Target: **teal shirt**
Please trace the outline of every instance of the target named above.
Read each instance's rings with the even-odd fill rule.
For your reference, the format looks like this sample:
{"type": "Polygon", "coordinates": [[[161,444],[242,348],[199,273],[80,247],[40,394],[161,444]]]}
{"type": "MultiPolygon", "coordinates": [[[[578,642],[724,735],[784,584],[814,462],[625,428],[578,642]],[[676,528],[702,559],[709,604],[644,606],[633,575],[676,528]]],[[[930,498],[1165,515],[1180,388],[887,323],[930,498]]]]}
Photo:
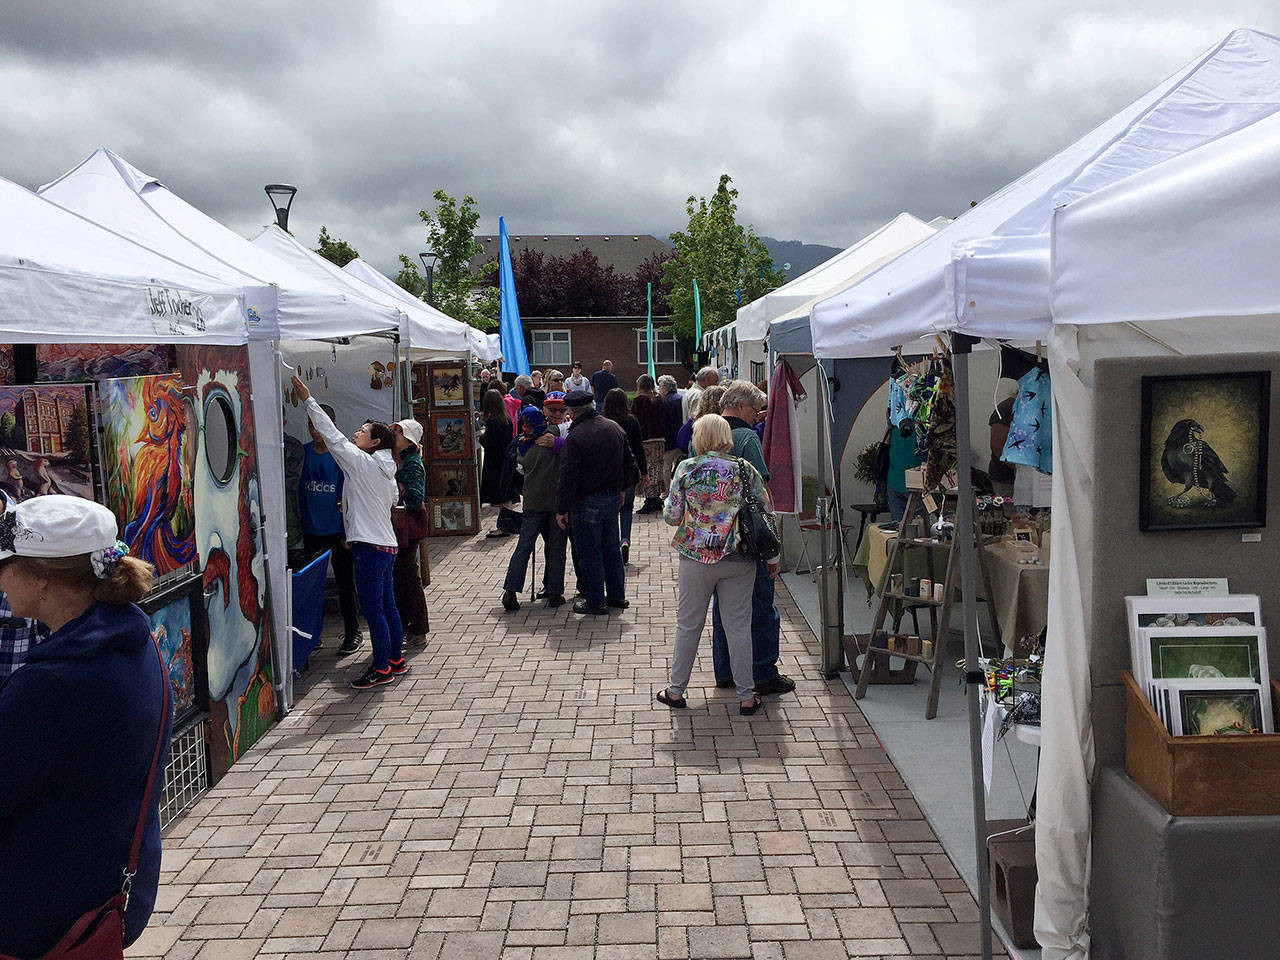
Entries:
{"type": "Polygon", "coordinates": [[[905,483],[905,471],[920,465],[925,459],[916,453],[914,433],[904,438],[900,430],[895,427],[889,430],[889,467],[887,479],[887,486],[889,490],[900,493],[908,492],[905,483]]]}

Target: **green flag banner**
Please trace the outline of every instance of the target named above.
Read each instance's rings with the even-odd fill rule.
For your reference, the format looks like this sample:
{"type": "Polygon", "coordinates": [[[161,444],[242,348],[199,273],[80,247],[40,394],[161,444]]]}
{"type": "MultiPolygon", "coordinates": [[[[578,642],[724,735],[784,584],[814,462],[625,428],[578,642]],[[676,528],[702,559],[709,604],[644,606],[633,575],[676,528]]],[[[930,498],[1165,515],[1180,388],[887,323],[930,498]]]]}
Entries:
{"type": "Polygon", "coordinates": [[[696,277],[693,280],[693,289],[695,300],[695,351],[702,351],[701,337],[702,333],[700,303],[700,297],[696,277]]]}
{"type": "Polygon", "coordinates": [[[652,312],[652,283],[647,283],[647,340],[648,344],[647,349],[648,362],[647,369],[648,375],[656,381],[656,377],[654,357],[654,346],[652,312]]]}

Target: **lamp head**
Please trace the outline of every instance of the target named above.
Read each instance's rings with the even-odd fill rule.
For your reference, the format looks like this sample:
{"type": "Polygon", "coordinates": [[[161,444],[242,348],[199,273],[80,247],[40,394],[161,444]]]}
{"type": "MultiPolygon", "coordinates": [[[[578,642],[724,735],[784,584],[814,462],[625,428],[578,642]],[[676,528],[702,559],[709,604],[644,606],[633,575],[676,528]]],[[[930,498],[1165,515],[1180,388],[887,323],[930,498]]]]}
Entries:
{"type": "Polygon", "coordinates": [[[288,231],[288,220],[290,207],[297,191],[297,187],[287,184],[276,183],[265,185],[264,190],[272,204],[276,217],[276,221],[282,230],[288,231]]]}

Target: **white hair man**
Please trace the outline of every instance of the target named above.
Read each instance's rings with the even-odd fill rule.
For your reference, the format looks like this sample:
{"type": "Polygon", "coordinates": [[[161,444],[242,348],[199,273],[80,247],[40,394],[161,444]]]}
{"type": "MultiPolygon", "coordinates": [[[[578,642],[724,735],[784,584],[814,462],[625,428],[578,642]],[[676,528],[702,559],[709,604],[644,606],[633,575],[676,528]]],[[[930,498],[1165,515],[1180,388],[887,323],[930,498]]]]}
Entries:
{"type": "Polygon", "coordinates": [[[700,396],[705,389],[718,383],[720,379],[720,375],[717,369],[709,365],[700,369],[696,375],[696,385],[688,390],[684,395],[682,401],[682,409],[684,421],[688,420],[697,410],[700,396]]]}
{"type": "MultiPolygon", "coordinates": [[[[753,671],[756,692],[762,695],[789,693],[795,689],[795,681],[778,672],[780,633],[780,617],[774,601],[774,581],[767,564],[758,562],[752,597],[752,615],[751,624],[753,671]]],[[[759,414],[765,409],[766,396],[758,387],[746,380],[731,380],[726,383],[722,401],[722,414],[732,429],[732,454],[752,464],[768,485],[769,475],[758,436],[754,428],[759,414]]],[[[730,667],[727,640],[717,604],[713,604],[713,663],[717,687],[735,686],[730,667]]]]}

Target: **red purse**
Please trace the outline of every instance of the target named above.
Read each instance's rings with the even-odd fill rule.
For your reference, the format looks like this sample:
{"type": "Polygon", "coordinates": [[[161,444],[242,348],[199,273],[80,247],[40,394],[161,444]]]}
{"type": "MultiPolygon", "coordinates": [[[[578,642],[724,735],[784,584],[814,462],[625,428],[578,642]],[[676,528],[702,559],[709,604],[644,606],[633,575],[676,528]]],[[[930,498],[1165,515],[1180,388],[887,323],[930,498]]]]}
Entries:
{"type": "MultiPolygon", "coordinates": [[[[153,644],[161,664],[163,702],[159,729],[131,847],[129,861],[120,891],[103,905],[84,913],[52,949],[34,960],[123,960],[124,917],[128,906],[133,878],[136,874],[149,805],[162,746],[166,719],[169,709],[169,687],[158,645],[153,635],[153,644]]],[[[19,960],[12,957],[0,955],[0,960],[19,960]]]]}

